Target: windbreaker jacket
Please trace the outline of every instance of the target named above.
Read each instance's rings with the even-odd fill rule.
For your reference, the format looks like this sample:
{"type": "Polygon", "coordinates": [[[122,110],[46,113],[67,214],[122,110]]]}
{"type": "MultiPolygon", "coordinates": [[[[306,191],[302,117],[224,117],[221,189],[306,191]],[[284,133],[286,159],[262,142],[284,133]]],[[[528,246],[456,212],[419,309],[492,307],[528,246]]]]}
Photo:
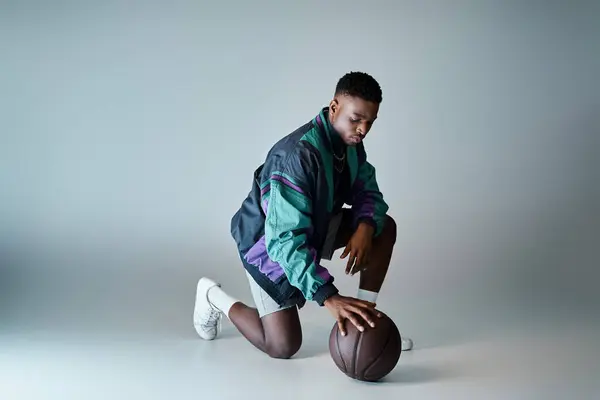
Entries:
{"type": "MultiPolygon", "coordinates": [[[[302,308],[306,300],[314,301],[322,306],[325,299],[339,292],[333,283],[334,278],[320,262],[321,252],[332,216],[337,212],[334,179],[333,139],[339,138],[329,122],[327,115],[328,109],[324,108],[313,119],[278,141],[270,150],[263,164],[255,170],[251,190],[231,220],[231,234],[237,246],[244,267],[263,289],[280,305],[295,304],[302,308]]],[[[368,161],[362,141],[359,145],[346,147],[346,167],[349,174],[349,189],[342,202],[352,207],[355,226],[363,220],[374,225],[376,237],[381,233],[388,208],[376,181],[375,169],[368,161]]]]}

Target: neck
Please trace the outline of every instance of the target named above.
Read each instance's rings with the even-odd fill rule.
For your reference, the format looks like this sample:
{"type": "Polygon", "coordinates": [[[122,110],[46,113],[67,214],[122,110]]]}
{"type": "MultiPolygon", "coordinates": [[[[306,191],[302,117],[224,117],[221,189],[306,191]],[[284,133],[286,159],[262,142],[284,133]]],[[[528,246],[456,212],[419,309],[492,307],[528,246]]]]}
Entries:
{"type": "Polygon", "coordinates": [[[327,118],[330,128],[330,135],[333,149],[338,156],[345,153],[347,145],[343,141],[341,137],[333,125],[329,113],[326,114],[327,118]]]}

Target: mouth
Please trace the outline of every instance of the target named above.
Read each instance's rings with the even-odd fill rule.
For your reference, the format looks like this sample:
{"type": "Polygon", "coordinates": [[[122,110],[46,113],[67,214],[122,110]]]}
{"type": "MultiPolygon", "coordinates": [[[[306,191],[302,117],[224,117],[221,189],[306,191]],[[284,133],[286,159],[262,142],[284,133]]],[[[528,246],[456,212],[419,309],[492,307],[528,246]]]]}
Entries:
{"type": "Polygon", "coordinates": [[[350,138],[351,141],[356,144],[360,143],[362,140],[362,138],[358,136],[354,136],[350,138]]]}

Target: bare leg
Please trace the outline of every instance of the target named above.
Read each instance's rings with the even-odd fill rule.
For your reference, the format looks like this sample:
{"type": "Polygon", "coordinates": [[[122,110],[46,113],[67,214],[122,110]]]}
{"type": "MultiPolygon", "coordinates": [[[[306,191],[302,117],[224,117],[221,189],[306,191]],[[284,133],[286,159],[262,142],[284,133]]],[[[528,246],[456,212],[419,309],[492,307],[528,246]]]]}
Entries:
{"type": "MultiPolygon", "coordinates": [[[[373,240],[370,258],[366,269],[360,272],[359,289],[358,298],[367,299],[376,303],[376,300],[371,300],[371,298],[376,298],[381,289],[387,274],[393,251],[396,240],[396,226],[395,221],[387,215],[385,224],[381,234],[373,240]]],[[[344,218],[337,235],[335,245],[337,249],[345,247],[354,232],[351,222],[351,214],[347,213],[344,218]]],[[[414,346],[411,338],[402,336],[402,351],[411,350],[414,346]]]]}
{"type": "Polygon", "coordinates": [[[213,340],[218,336],[221,318],[225,315],[246,339],[258,349],[274,358],[290,358],[299,350],[302,340],[302,332],[297,307],[281,308],[261,290],[255,282],[250,278],[254,301],[264,306],[265,311],[262,319],[257,309],[248,306],[224,291],[219,284],[206,277],[202,277],[197,284],[196,297],[193,316],[194,327],[201,338],[208,340],[213,340]]]}
{"type": "MultiPolygon", "coordinates": [[[[396,225],[394,220],[388,216],[381,234],[373,240],[371,253],[367,268],[360,273],[359,288],[361,290],[377,293],[379,293],[386,277],[396,240],[396,225]]],[[[413,346],[413,341],[408,337],[402,336],[402,351],[412,350],[413,346]]]]}
{"type": "Polygon", "coordinates": [[[297,308],[288,308],[266,315],[261,318],[256,308],[252,308],[240,302],[236,302],[231,308],[229,312],[228,317],[244,337],[258,349],[274,358],[281,358],[285,359],[290,358],[299,350],[302,342],[302,331],[297,308]]]}
{"type": "MultiPolygon", "coordinates": [[[[396,226],[395,221],[387,215],[385,224],[381,234],[377,237],[373,239],[372,248],[370,254],[370,259],[366,270],[360,272],[359,289],[379,293],[387,274],[393,251],[396,240],[396,226]]],[[[352,215],[347,210],[335,241],[335,249],[344,248],[354,233],[352,226],[352,215]]]]}
{"type": "Polygon", "coordinates": [[[391,259],[396,239],[396,226],[395,222],[391,217],[387,217],[382,233],[378,237],[374,238],[370,255],[370,259],[366,270],[362,271],[360,274],[359,288],[373,292],[379,293],[386,276],[391,259]]]}

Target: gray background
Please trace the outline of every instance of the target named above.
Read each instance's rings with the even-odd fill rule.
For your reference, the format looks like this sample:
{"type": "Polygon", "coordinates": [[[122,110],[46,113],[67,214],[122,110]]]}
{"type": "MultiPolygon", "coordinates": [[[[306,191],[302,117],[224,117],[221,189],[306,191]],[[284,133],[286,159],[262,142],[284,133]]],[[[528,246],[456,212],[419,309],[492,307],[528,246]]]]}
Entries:
{"type": "MultiPolygon", "coordinates": [[[[196,280],[204,274],[218,280],[237,298],[251,299],[229,230],[229,220],[250,188],[252,172],[275,141],[312,117],[330,100],[337,79],[350,70],[370,72],[383,85],[384,103],[366,145],[398,229],[398,242],[389,277],[378,301],[420,348],[471,339],[478,335],[537,320],[556,325],[598,318],[599,237],[600,30],[598,2],[500,1],[296,2],[101,2],[0,2],[0,330],[21,335],[157,335],[193,337],[191,317],[196,280]]],[[[342,262],[328,264],[345,294],[354,295],[357,282],[341,275],[342,262]]],[[[317,318],[325,328],[334,321],[311,304],[301,318],[317,318]]]]}

